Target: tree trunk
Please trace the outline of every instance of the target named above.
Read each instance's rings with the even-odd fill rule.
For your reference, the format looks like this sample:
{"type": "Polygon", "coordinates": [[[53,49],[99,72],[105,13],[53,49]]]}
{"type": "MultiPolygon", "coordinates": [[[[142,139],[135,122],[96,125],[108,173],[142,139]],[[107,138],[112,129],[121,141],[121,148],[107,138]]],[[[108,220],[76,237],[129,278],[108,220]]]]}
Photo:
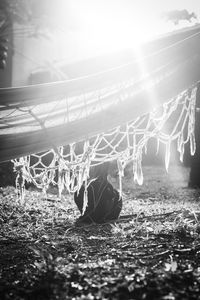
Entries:
{"type": "Polygon", "coordinates": [[[198,85],[196,103],[195,123],[195,133],[196,147],[196,151],[194,155],[195,156],[191,156],[191,166],[189,182],[188,186],[192,188],[200,188],[200,85],[198,85]]]}

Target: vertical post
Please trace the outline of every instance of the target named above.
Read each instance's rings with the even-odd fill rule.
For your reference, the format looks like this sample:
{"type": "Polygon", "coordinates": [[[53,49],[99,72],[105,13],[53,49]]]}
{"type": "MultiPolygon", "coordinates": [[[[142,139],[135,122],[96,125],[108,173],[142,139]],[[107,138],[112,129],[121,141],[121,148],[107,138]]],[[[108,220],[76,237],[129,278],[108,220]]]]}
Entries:
{"type": "Polygon", "coordinates": [[[200,188],[200,84],[199,84],[197,89],[196,100],[196,104],[195,123],[195,133],[196,147],[196,151],[194,155],[195,156],[191,156],[191,165],[189,181],[188,186],[191,188],[200,188]]]}

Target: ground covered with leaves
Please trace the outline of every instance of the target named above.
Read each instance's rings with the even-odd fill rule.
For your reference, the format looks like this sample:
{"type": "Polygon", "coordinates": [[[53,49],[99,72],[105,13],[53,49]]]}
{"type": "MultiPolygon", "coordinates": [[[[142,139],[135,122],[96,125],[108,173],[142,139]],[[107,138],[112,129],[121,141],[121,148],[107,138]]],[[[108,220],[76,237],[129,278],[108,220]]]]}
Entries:
{"type": "Polygon", "coordinates": [[[51,299],[162,299],[168,300],[179,299],[200,299],[200,191],[187,188],[188,174],[188,169],[180,166],[172,166],[168,173],[161,167],[144,167],[144,186],[138,186],[133,183],[133,178],[127,177],[123,179],[124,205],[120,218],[117,222],[79,227],[75,225],[75,221],[79,214],[70,196],[65,194],[61,200],[56,199],[56,194],[48,194],[46,198],[42,193],[33,190],[26,193],[26,200],[23,205],[17,198],[15,188],[9,187],[0,189],[0,299],[20,299],[40,300],[51,299]]]}

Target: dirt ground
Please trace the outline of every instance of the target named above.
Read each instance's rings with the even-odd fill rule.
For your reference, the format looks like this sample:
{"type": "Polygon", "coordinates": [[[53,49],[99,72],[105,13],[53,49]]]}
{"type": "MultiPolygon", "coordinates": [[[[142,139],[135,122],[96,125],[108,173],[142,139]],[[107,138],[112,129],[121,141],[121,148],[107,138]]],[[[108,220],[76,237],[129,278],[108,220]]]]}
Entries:
{"type": "Polygon", "coordinates": [[[75,226],[75,221],[79,214],[70,196],[66,195],[59,201],[54,193],[46,196],[37,191],[27,191],[25,205],[20,203],[13,187],[1,188],[0,194],[0,299],[28,299],[32,300],[61,299],[152,299],[172,300],[177,299],[200,299],[200,190],[187,189],[188,175],[189,169],[179,166],[172,166],[167,174],[164,167],[156,166],[144,167],[144,183],[141,187],[133,183],[133,178],[123,178],[123,192],[124,204],[120,219],[116,222],[80,227],[75,226]]]}

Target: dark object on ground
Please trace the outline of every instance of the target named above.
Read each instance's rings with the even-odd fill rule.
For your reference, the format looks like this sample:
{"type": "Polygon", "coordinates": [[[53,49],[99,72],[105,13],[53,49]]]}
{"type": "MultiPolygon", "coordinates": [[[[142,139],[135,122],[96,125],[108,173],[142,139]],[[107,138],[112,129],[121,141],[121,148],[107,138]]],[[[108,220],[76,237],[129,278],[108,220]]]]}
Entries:
{"type": "Polygon", "coordinates": [[[9,161],[10,162],[4,162],[0,164],[0,186],[2,187],[11,186],[15,186],[15,183],[16,173],[14,173],[13,168],[13,163],[9,161]]]}
{"type": "MultiPolygon", "coordinates": [[[[118,218],[122,208],[122,199],[120,196],[118,191],[114,189],[112,185],[108,181],[107,179],[109,164],[107,163],[100,166],[93,168],[91,172],[90,177],[95,180],[91,182],[87,189],[88,199],[88,204],[85,211],[83,215],[78,219],[77,224],[83,223],[87,224],[94,223],[105,223],[103,222],[114,220],[118,218]]],[[[74,198],[76,204],[82,215],[83,211],[83,207],[85,186],[83,185],[80,190],[79,193],[75,193],[74,198]]]]}
{"type": "Polygon", "coordinates": [[[200,85],[198,85],[196,100],[196,106],[195,125],[195,133],[196,147],[196,151],[194,155],[195,156],[191,156],[191,166],[189,182],[188,186],[192,188],[200,188],[200,85]]]}

